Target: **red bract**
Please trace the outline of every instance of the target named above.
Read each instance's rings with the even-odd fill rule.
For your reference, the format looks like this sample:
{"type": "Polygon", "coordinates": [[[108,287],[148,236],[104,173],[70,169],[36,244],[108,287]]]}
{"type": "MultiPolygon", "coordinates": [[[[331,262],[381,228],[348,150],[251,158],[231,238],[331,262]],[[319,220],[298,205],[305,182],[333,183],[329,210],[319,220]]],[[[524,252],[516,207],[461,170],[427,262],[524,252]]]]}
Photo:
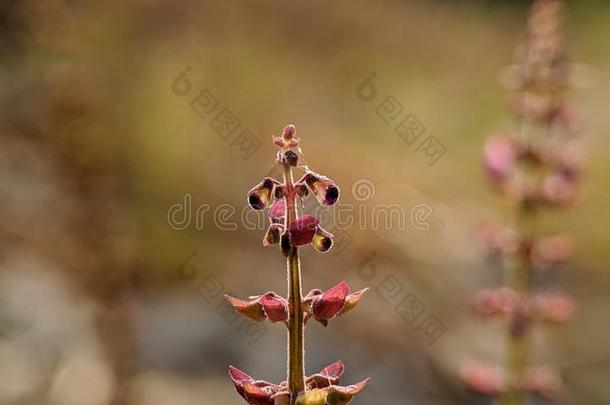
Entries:
{"type": "Polygon", "coordinates": [[[238,299],[225,294],[225,297],[236,310],[245,316],[256,321],[260,321],[267,319],[273,322],[285,322],[288,318],[288,305],[285,299],[274,292],[268,292],[260,296],[256,297],[249,301],[238,299]]]}
{"type": "Polygon", "coordinates": [[[305,245],[311,243],[318,227],[319,221],[314,217],[309,215],[305,215],[290,223],[288,230],[289,235],[289,239],[291,246],[300,246],[305,245]]]}
{"type": "Polygon", "coordinates": [[[311,290],[305,297],[303,301],[307,312],[317,320],[325,324],[329,320],[338,315],[341,315],[355,307],[362,297],[368,288],[363,289],[350,294],[350,289],[346,282],[342,282],[324,292],[318,289],[311,290]]]}
{"type": "Polygon", "coordinates": [[[275,398],[285,397],[288,393],[284,387],[260,380],[256,381],[252,377],[232,366],[229,366],[229,374],[238,393],[251,405],[274,405],[275,398]]]}
{"type": "MultiPolygon", "coordinates": [[[[314,375],[306,377],[307,390],[297,398],[295,404],[300,405],[345,405],[358,393],[364,388],[369,379],[350,386],[341,386],[337,385],[344,370],[342,362],[335,362],[314,375]]],[[[257,380],[232,366],[229,366],[229,374],[238,393],[251,405],[289,405],[289,395],[286,380],[278,385],[261,380],[257,380]]]]}

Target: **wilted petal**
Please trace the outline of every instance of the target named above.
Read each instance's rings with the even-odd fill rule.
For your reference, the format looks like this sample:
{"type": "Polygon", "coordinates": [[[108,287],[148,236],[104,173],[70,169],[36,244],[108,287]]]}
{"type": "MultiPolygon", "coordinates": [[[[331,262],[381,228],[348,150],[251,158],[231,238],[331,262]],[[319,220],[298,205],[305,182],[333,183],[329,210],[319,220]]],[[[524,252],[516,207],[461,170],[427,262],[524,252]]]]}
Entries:
{"type": "Polygon", "coordinates": [[[338,315],[342,315],[355,307],[359,302],[363,296],[369,289],[368,287],[350,294],[346,297],[344,305],[338,315]]]}
{"type": "Polygon", "coordinates": [[[326,400],[326,405],[344,405],[346,404],[365,387],[370,379],[369,378],[359,383],[353,385],[342,387],[344,386],[331,386],[326,389],[328,393],[326,400]]]}
{"type": "Polygon", "coordinates": [[[288,305],[285,299],[274,292],[269,292],[258,298],[258,302],[262,305],[264,312],[269,320],[272,322],[285,322],[288,318],[288,305]]]}
{"type": "Polygon", "coordinates": [[[349,287],[346,282],[342,282],[329,289],[321,295],[316,296],[313,300],[311,306],[311,312],[316,319],[320,319],[327,320],[332,318],[337,315],[344,306],[346,298],[350,291],[349,287]]]}
{"type": "Polygon", "coordinates": [[[270,177],[266,177],[258,184],[251,189],[247,194],[248,198],[248,202],[251,207],[256,210],[260,210],[266,207],[271,200],[273,191],[275,186],[280,183],[270,177]]]}
{"type": "Polygon", "coordinates": [[[257,299],[252,300],[248,301],[242,300],[225,294],[224,296],[227,301],[232,305],[234,309],[242,314],[247,317],[256,321],[261,321],[266,319],[265,313],[262,306],[257,299]]]}
{"type": "Polygon", "coordinates": [[[311,243],[318,227],[318,220],[314,217],[309,215],[305,215],[300,217],[291,223],[288,230],[290,241],[291,246],[300,246],[305,245],[311,243]]]}

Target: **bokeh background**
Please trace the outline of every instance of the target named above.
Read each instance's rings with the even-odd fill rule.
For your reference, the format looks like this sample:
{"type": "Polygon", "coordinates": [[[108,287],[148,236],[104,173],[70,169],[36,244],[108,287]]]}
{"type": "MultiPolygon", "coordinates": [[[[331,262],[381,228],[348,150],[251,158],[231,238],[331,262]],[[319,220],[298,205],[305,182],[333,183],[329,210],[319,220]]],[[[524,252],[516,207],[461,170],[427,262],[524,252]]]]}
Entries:
{"type": "MultiPolygon", "coordinates": [[[[104,405],[241,404],[225,372],[230,363],[263,380],[282,381],[285,373],[285,330],[268,324],[264,331],[235,319],[220,306],[219,292],[241,297],[285,288],[284,260],[276,250],[260,246],[264,229],[251,229],[240,218],[245,192],[272,169],[275,151],[269,141],[286,123],[295,122],[309,167],[333,178],[342,188],[342,201],[368,213],[378,204],[399,204],[407,218],[407,225],[377,228],[358,222],[344,233],[334,252],[322,255],[303,249],[304,289],[326,288],[343,279],[354,288],[373,287],[357,310],[323,328],[314,323],[307,328],[307,371],[311,373],[340,358],[348,366],[344,382],[353,383],[371,375],[372,381],[354,404],[485,404],[491,401],[468,392],[457,377],[460,366],[469,358],[500,365],[504,341],[502,324],[473,316],[469,302],[478,289],[499,284],[501,278],[486,259],[476,237],[477,224],[487,220],[511,223],[511,207],[488,189],[480,163],[480,148],[490,133],[518,127],[506,108],[506,94],[497,78],[502,68],[512,63],[515,47],[523,37],[529,3],[508,1],[360,1],[343,2],[142,0],[132,1],[4,0],[0,6],[0,404],[104,405]],[[411,114],[444,146],[445,154],[432,165],[420,149],[403,141],[375,110],[387,96],[393,96],[411,114]],[[408,295],[416,298],[445,328],[434,342],[396,311],[397,304],[408,295]],[[237,131],[225,139],[210,126],[215,116],[225,107],[241,122],[237,131]],[[190,104],[204,89],[219,102],[213,113],[200,115],[190,104]],[[377,92],[372,102],[359,97],[358,86],[371,76],[377,92]],[[253,151],[236,140],[245,128],[261,145],[253,151]],[[389,283],[403,287],[394,295],[385,292],[389,283]],[[429,211],[412,216],[422,206],[429,211]]],[[[535,329],[533,363],[561,366],[566,389],[557,401],[566,404],[610,404],[609,248],[608,179],[610,64],[610,4],[600,1],[569,2],[569,55],[588,75],[587,85],[569,95],[583,123],[582,137],[587,155],[584,189],[573,208],[545,215],[541,227],[572,234],[578,245],[572,262],[543,278],[544,286],[562,286],[577,298],[579,308],[573,322],[560,328],[540,327],[535,329]]]]}

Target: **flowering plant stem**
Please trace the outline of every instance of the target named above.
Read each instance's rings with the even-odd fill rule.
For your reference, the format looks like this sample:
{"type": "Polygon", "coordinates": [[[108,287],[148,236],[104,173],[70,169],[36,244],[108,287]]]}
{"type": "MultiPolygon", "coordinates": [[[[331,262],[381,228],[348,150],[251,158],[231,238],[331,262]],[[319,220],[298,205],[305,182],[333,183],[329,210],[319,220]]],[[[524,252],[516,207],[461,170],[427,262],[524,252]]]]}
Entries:
{"type": "MultiPolygon", "coordinates": [[[[302,300],[301,275],[300,263],[298,247],[291,247],[287,260],[288,286],[288,303],[289,307],[288,330],[288,386],[290,394],[290,403],[294,404],[298,395],[305,390],[304,373],[304,312],[301,306],[302,300]]],[[[284,181],[286,188],[286,201],[285,230],[295,220],[297,215],[296,210],[295,195],[291,168],[289,164],[284,164],[284,181]]]]}
{"type": "Polygon", "coordinates": [[[229,374],[238,393],[249,405],[345,405],[366,386],[368,379],[356,384],[345,386],[338,385],[345,368],[341,361],[334,362],[313,375],[305,376],[304,357],[304,331],[306,320],[312,319],[327,327],[328,321],[349,311],[356,306],[368,288],[353,292],[344,281],[326,290],[313,289],[303,297],[302,291],[299,246],[311,245],[317,252],[328,252],[333,244],[333,235],[321,227],[318,219],[311,215],[299,215],[298,208],[311,192],[319,203],[325,206],[333,206],[339,199],[339,188],[331,179],[313,172],[306,166],[299,166],[299,154],[293,150],[299,146],[299,138],[295,138],[296,127],[290,123],[284,129],[281,137],[273,137],[273,144],[279,148],[275,161],[283,168],[283,183],[271,177],[266,177],[249,191],[247,196],[249,205],[256,210],[268,209],[270,224],[262,242],[264,246],[279,245],[281,253],[286,259],[287,283],[288,292],[287,299],[272,291],[244,300],[224,294],[225,298],[236,311],[257,322],[267,320],[285,325],[288,331],[287,370],[287,379],[279,384],[256,379],[233,366],[229,366],[229,374]],[[305,174],[296,183],[293,178],[293,168],[305,169],[305,174]]]}

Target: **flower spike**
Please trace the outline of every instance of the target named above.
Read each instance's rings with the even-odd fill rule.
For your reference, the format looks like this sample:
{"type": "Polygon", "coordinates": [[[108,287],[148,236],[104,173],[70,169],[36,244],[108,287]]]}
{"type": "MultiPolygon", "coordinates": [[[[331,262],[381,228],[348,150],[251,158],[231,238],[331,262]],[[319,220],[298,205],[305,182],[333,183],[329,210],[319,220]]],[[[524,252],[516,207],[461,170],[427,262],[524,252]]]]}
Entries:
{"type": "Polygon", "coordinates": [[[296,136],[296,127],[290,123],[283,130],[281,136],[273,137],[273,142],[278,148],[275,161],[283,168],[283,183],[267,176],[247,193],[248,204],[257,211],[268,208],[269,226],[262,240],[264,246],[279,245],[281,252],[286,258],[288,281],[288,293],[286,299],[271,291],[245,300],[225,295],[227,300],[237,312],[255,321],[269,320],[274,323],[284,323],[288,331],[288,360],[287,380],[277,385],[256,379],[230,365],[229,373],[237,391],[249,405],[345,405],[366,385],[368,379],[354,385],[338,386],[345,365],[338,361],[310,376],[305,376],[303,335],[306,321],[312,317],[325,326],[330,319],[343,314],[356,306],[368,288],[352,293],[344,281],[326,291],[312,290],[303,298],[301,287],[301,267],[299,257],[299,247],[311,244],[318,252],[328,252],[333,246],[333,235],[322,228],[317,217],[302,214],[303,200],[312,192],[320,204],[330,206],[338,201],[339,189],[333,181],[309,170],[306,166],[299,163],[302,152],[295,149],[301,141],[296,136]],[[306,170],[305,175],[298,181],[294,183],[294,170],[306,170]]]}

